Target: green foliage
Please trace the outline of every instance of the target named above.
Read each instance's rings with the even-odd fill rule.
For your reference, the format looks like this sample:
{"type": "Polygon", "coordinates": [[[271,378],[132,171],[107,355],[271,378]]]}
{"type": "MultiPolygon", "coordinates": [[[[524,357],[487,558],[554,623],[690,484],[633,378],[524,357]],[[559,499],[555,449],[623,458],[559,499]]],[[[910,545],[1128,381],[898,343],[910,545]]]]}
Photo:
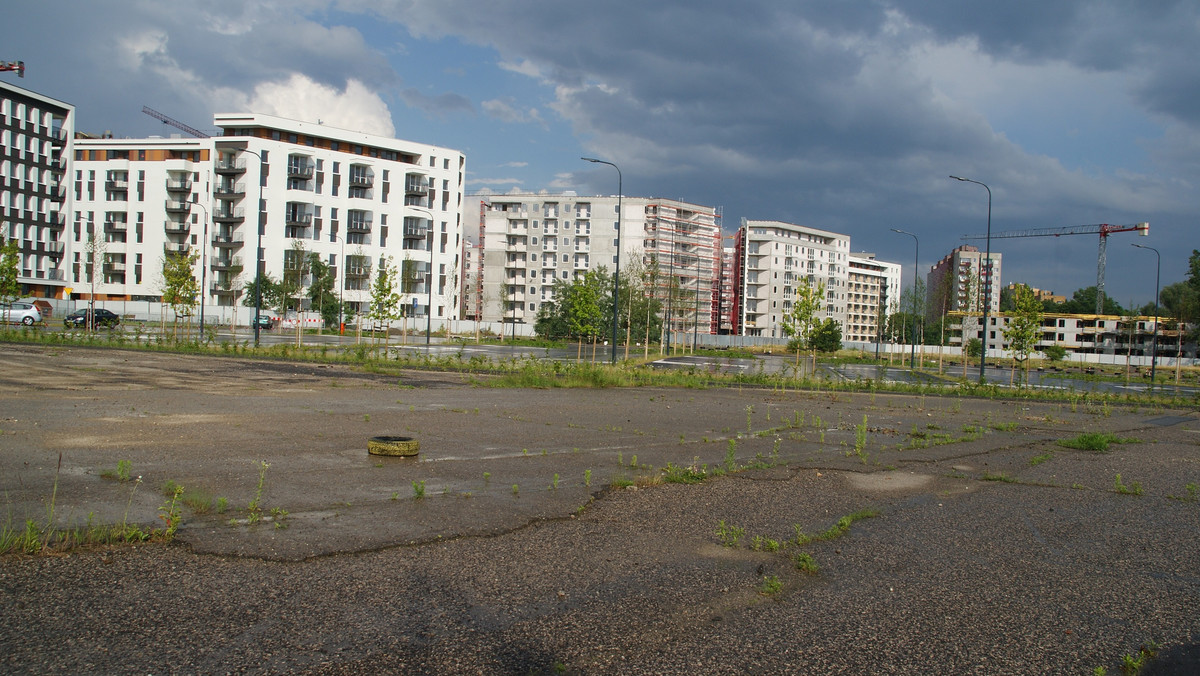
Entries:
{"type": "Polygon", "coordinates": [[[375,273],[375,277],[371,289],[371,304],[370,309],[366,314],[367,318],[386,326],[399,317],[400,307],[403,300],[395,288],[397,271],[390,266],[391,257],[384,257],[375,273]]]}
{"type": "Polygon", "coordinates": [[[757,588],[761,594],[769,596],[780,592],[783,588],[783,583],[777,576],[770,575],[764,576],[762,584],[757,588]]]}
{"type": "Polygon", "coordinates": [[[190,254],[176,253],[166,253],[161,262],[161,272],[163,280],[162,301],[171,307],[177,318],[191,316],[197,304],[200,288],[194,273],[194,267],[199,258],[198,251],[190,254]]]}
{"type": "Polygon", "coordinates": [[[667,483],[671,483],[694,484],[702,482],[708,478],[707,467],[698,467],[694,464],[690,466],[676,466],[669,462],[663,470],[663,481],[667,483]]]}
{"type": "Polygon", "coordinates": [[[832,318],[826,318],[814,331],[810,339],[811,347],[819,352],[832,353],[841,349],[842,345],[842,332],[841,325],[832,318]]]}
{"type": "Polygon", "coordinates": [[[720,520],[716,530],[716,534],[724,547],[736,547],[738,542],[745,534],[745,528],[726,524],[724,520],[720,520]]]}
{"type": "Polygon", "coordinates": [[[1121,474],[1115,474],[1114,488],[1115,492],[1121,494],[1141,496],[1143,493],[1142,485],[1138,482],[1134,482],[1127,487],[1123,482],[1121,474]]]}
{"type": "Polygon", "coordinates": [[[966,349],[967,357],[977,359],[981,357],[982,353],[982,341],[978,338],[970,338],[967,342],[966,349]]]}
{"type": "Polygon", "coordinates": [[[796,569],[810,575],[816,575],[819,571],[819,567],[812,556],[807,552],[797,552],[793,557],[793,562],[796,569]]]}
{"type": "Polygon", "coordinates": [[[19,273],[21,258],[17,239],[7,239],[0,249],[0,302],[10,303],[20,298],[21,288],[19,280],[19,273]]]}
{"type": "Polygon", "coordinates": [[[1053,362],[1059,362],[1064,360],[1068,353],[1067,349],[1065,347],[1058,345],[1050,345],[1042,349],[1043,354],[1045,355],[1047,359],[1053,362]]]}
{"type": "Polygon", "coordinates": [[[426,491],[426,482],[423,480],[415,480],[411,482],[414,499],[421,499],[425,497],[426,491]]]}
{"type": "MultiPolygon", "coordinates": [[[[1055,303],[1051,301],[1043,301],[1044,312],[1078,314],[1096,314],[1097,286],[1091,286],[1086,288],[1076,289],[1071,298],[1061,303],[1055,303]]],[[[1102,314],[1111,315],[1124,315],[1128,312],[1110,296],[1106,294],[1104,300],[1102,314]]]]}
{"type": "Polygon", "coordinates": [[[1025,361],[1029,356],[1042,334],[1042,305],[1030,288],[1024,285],[1017,285],[1013,291],[1015,306],[1013,314],[1004,330],[1004,334],[1017,361],[1025,361]]]}
{"type": "Polygon", "coordinates": [[[1083,433],[1073,438],[1058,440],[1057,445],[1067,448],[1102,453],[1107,453],[1111,444],[1139,443],[1140,440],[1133,438],[1122,438],[1108,432],[1091,432],[1083,433]]]}
{"type": "Polygon", "coordinates": [[[823,281],[814,286],[806,276],[800,276],[796,282],[795,298],[790,308],[785,311],[781,319],[780,326],[786,336],[793,339],[789,344],[789,348],[798,351],[813,347],[810,343],[811,335],[819,324],[819,320],[816,315],[825,307],[826,285],[823,281]]]}

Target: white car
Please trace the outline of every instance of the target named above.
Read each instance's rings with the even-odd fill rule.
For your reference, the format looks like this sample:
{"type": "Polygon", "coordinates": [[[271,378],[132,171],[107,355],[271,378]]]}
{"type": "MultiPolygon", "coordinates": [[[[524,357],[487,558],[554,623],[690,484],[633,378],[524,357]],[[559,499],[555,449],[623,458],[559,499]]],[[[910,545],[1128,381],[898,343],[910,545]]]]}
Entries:
{"type": "Polygon", "coordinates": [[[27,302],[14,302],[12,303],[0,303],[0,321],[11,323],[20,323],[27,326],[42,322],[43,318],[39,310],[33,303],[27,302]]]}

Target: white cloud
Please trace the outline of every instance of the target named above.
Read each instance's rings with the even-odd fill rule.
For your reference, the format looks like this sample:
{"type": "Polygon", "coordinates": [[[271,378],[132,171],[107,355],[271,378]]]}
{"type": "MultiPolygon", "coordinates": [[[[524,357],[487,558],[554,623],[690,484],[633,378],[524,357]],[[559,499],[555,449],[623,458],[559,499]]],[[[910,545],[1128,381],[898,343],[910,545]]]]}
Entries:
{"type": "Polygon", "coordinates": [[[530,108],[526,110],[519,110],[510,99],[493,99],[481,102],[481,107],[486,115],[506,123],[544,123],[537,108],[530,108]]]}
{"type": "Polygon", "coordinates": [[[257,112],[310,122],[320,121],[326,125],[383,136],[392,137],[395,133],[390,111],[378,94],[367,89],[360,81],[350,80],[343,91],[315,82],[303,74],[296,73],[284,81],[264,83],[256,87],[253,94],[245,99],[244,107],[247,112],[257,112]]]}

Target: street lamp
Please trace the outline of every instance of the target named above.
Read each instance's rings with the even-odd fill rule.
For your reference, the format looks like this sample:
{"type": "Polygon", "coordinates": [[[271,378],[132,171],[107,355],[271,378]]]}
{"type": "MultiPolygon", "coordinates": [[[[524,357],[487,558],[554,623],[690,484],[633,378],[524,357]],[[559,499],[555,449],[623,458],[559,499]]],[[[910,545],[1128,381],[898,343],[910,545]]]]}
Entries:
{"type": "Polygon", "coordinates": [[[266,161],[261,152],[244,148],[239,148],[240,151],[256,155],[260,160],[260,169],[258,179],[259,195],[256,210],[258,215],[257,222],[255,295],[254,338],[254,342],[256,349],[260,344],[260,330],[259,319],[262,309],[262,291],[264,268],[262,245],[263,230],[265,226],[263,211],[263,184],[265,177],[263,170],[266,161]]]}
{"type": "MultiPolygon", "coordinates": [[[[330,233],[335,240],[339,242],[340,246],[339,260],[336,269],[341,273],[342,281],[338,286],[338,307],[339,313],[338,322],[339,344],[341,341],[342,329],[344,322],[344,310],[343,289],[346,278],[346,272],[345,270],[346,262],[344,254],[345,239],[336,233],[330,233]]],[[[335,284],[338,283],[335,277],[335,284]]]]}
{"type": "Polygon", "coordinates": [[[427,310],[426,345],[428,350],[431,344],[432,293],[434,258],[434,233],[433,229],[434,219],[432,213],[426,210],[410,206],[411,210],[423,212],[428,216],[430,224],[429,229],[429,269],[427,275],[427,289],[428,295],[427,310]]]}
{"type": "MultiPolygon", "coordinates": [[[[949,177],[959,181],[973,183],[983,186],[987,190],[988,196],[986,247],[985,259],[987,267],[987,279],[985,289],[985,295],[983,307],[983,320],[980,371],[979,382],[983,383],[985,379],[985,370],[988,347],[988,315],[991,296],[992,274],[992,262],[990,258],[990,223],[992,200],[992,195],[989,187],[981,182],[966,178],[950,175],[949,177]]],[[[981,273],[984,268],[981,263],[981,273]]]]}
{"type": "Polygon", "coordinates": [[[1159,288],[1161,264],[1161,256],[1159,251],[1155,248],[1137,244],[1131,244],[1135,247],[1152,251],[1156,254],[1156,288],[1154,312],[1155,313],[1153,333],[1152,334],[1152,354],[1151,377],[1151,388],[1153,388],[1155,380],[1157,355],[1157,341],[1159,317],[1159,288]]]}
{"type": "Polygon", "coordinates": [[[206,291],[205,287],[206,283],[206,279],[207,265],[206,261],[207,247],[204,243],[207,243],[209,214],[206,207],[198,202],[193,202],[192,205],[199,207],[204,210],[205,218],[202,243],[202,256],[201,260],[202,266],[202,274],[200,296],[200,329],[201,337],[203,337],[205,313],[204,312],[205,307],[204,303],[206,291]]]}
{"type": "Polygon", "coordinates": [[[912,236],[914,240],[915,249],[913,279],[914,284],[913,289],[913,331],[910,337],[912,344],[912,352],[910,362],[911,368],[916,369],[916,359],[915,355],[916,349],[917,321],[916,317],[917,303],[917,281],[919,273],[919,240],[915,234],[903,230],[892,228],[891,231],[901,234],[912,236]]]}
{"type": "Polygon", "coordinates": [[[613,313],[612,330],[611,361],[615,365],[617,352],[618,320],[619,271],[620,265],[620,247],[623,191],[622,174],[618,166],[611,162],[589,157],[581,157],[582,160],[594,163],[606,164],[613,167],[618,172],[618,190],[616,254],[613,279],[613,288],[612,309],[613,313]]]}

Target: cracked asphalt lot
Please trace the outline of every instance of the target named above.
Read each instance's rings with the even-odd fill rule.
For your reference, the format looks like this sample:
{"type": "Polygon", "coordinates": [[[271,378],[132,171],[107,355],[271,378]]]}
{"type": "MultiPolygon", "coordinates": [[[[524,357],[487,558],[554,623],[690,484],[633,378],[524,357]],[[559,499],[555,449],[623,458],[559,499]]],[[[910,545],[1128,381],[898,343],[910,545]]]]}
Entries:
{"type": "Polygon", "coordinates": [[[156,524],[166,481],[182,485],[193,499],[174,543],[98,547],[54,556],[0,558],[0,662],[7,673],[921,673],[1118,673],[1122,656],[1158,646],[1144,673],[1196,673],[1199,669],[1200,527],[1200,419],[1195,410],[895,395],[742,389],[540,390],[484,387],[472,376],[409,371],[383,376],[340,366],[0,344],[0,476],[9,528],[52,518],[59,529],[95,522],[156,524]],[[411,435],[422,443],[418,459],[369,457],[365,440],[373,435],[411,435]],[[1101,453],[1060,448],[1055,441],[1100,430],[1127,440],[1101,453]],[[698,484],[654,483],[668,465],[708,473],[698,484]],[[124,459],[141,484],[103,477],[124,459]],[[246,523],[263,464],[260,523],[246,523]],[[819,538],[845,516],[866,511],[842,535],[819,538]],[[811,555],[816,574],[797,569],[799,553],[811,555]],[[731,449],[740,471],[718,476],[731,449]]]}

